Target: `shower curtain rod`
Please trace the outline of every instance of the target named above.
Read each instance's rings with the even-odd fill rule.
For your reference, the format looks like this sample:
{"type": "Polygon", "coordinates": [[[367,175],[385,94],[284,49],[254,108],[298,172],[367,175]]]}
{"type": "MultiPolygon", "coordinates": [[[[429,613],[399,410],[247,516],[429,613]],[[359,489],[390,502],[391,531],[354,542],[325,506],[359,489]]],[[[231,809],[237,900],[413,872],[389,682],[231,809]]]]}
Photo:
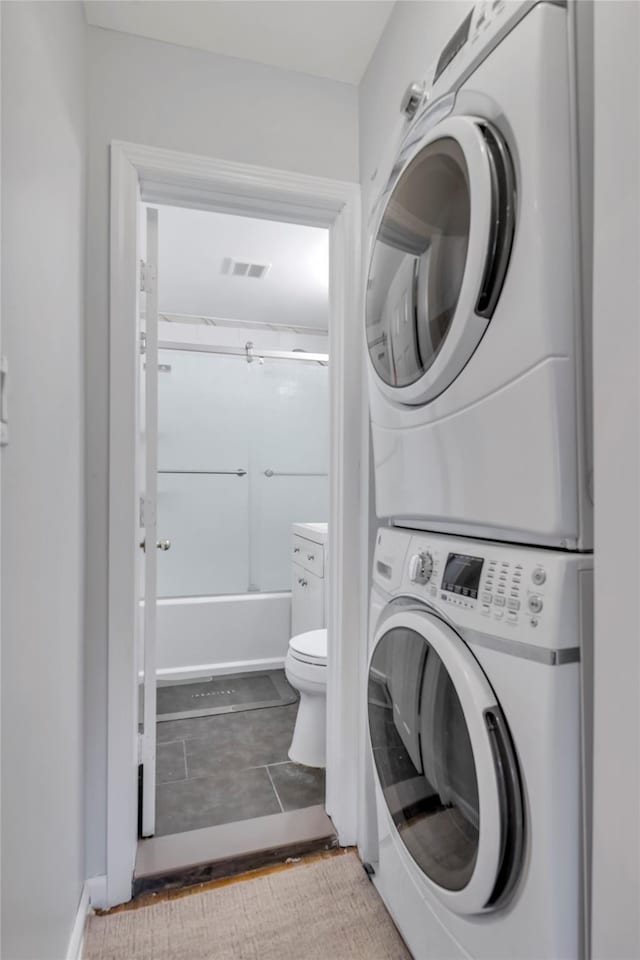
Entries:
{"type": "Polygon", "coordinates": [[[329,360],[328,354],[295,351],[255,350],[252,342],[247,342],[244,347],[220,346],[205,344],[187,344],[178,341],[160,340],[158,344],[158,349],[165,349],[189,352],[199,352],[223,355],[244,356],[248,362],[263,359],[303,360],[327,364],[329,360]]]}

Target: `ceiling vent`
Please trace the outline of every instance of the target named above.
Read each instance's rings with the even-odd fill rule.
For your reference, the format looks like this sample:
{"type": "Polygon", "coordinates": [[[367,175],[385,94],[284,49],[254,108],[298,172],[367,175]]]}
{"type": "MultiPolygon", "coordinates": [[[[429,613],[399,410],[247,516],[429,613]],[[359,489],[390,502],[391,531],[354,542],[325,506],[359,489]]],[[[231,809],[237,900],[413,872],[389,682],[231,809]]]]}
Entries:
{"type": "Polygon", "coordinates": [[[256,279],[263,279],[267,274],[272,264],[261,264],[244,261],[235,260],[227,257],[222,262],[221,272],[226,275],[238,277],[246,277],[256,279]]]}

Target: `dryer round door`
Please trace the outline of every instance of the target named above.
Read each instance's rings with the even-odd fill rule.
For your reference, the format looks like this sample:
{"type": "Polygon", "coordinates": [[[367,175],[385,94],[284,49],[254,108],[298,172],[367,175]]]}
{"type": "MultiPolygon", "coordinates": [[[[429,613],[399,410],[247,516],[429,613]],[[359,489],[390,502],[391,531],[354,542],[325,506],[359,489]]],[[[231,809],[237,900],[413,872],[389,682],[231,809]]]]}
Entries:
{"type": "Polygon", "coordinates": [[[481,667],[463,640],[445,622],[423,610],[409,609],[392,613],[378,630],[369,667],[368,706],[370,740],[378,781],[396,836],[410,854],[430,889],[454,912],[473,915],[504,905],[514,888],[522,859],[524,830],[522,797],[515,755],[509,733],[493,691],[481,667]]]}
{"type": "Polygon", "coordinates": [[[449,117],[440,122],[418,143],[412,142],[400,155],[375,234],[370,260],[366,299],[366,330],[370,360],[383,393],[391,400],[408,405],[426,404],[441,394],[452,383],[472,356],[495,310],[506,275],[515,227],[515,183],[510,155],[501,134],[487,122],[473,117],[449,117]]]}

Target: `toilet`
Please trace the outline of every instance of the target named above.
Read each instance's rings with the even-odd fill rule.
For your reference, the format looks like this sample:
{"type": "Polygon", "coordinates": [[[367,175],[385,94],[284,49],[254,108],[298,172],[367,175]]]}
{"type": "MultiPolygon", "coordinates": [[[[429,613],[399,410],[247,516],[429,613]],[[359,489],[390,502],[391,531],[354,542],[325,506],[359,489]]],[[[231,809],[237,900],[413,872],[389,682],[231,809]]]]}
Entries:
{"type": "Polygon", "coordinates": [[[289,751],[289,758],[296,763],[313,767],[326,767],[326,711],[327,629],[318,629],[298,634],[290,639],[288,652],[285,661],[285,674],[290,685],[300,693],[300,702],[293,737],[289,751]]]}

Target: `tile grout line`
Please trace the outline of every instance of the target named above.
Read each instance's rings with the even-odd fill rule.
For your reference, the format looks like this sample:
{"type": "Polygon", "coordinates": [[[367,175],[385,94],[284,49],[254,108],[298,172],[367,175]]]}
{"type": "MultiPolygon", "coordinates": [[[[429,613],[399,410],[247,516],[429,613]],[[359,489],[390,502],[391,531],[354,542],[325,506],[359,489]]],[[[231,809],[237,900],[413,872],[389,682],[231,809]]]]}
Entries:
{"type": "MultiPolygon", "coordinates": [[[[208,779],[214,779],[218,777],[222,774],[238,774],[253,770],[257,770],[273,766],[277,766],[292,765],[293,761],[287,760],[285,761],[277,761],[268,765],[264,763],[245,767],[227,767],[204,774],[182,778],[165,781],[157,781],[157,785],[163,786],[176,783],[193,782],[208,779]]],[[[182,741],[185,745],[186,752],[186,741],[182,741]]]]}
{"type": "Polygon", "coordinates": [[[279,805],[283,814],[285,811],[283,805],[276,788],[270,772],[269,768],[266,764],[265,767],[267,773],[273,790],[279,805]]]}
{"type": "Polygon", "coordinates": [[[258,764],[244,768],[238,768],[241,769],[259,769],[263,767],[267,767],[284,765],[289,764],[293,761],[288,760],[278,761],[272,762],[268,764],[263,764],[265,763],[258,764]]]}

